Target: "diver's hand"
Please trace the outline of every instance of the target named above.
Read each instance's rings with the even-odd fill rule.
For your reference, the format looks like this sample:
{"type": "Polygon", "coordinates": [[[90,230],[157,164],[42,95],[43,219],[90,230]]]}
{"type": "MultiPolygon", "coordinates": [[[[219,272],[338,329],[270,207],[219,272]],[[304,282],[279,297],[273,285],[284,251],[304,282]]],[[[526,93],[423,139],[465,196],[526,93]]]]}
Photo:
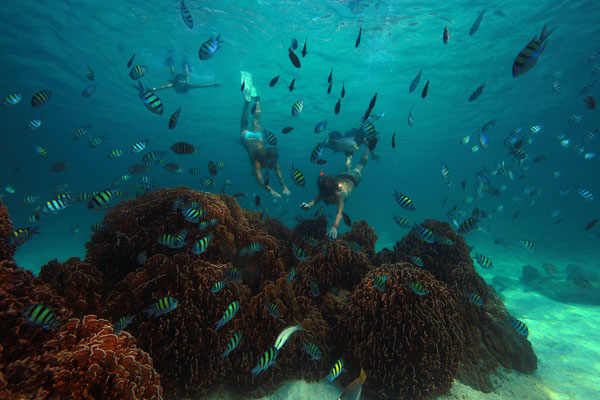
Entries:
{"type": "Polygon", "coordinates": [[[336,239],[337,237],[337,229],[335,225],[333,226],[332,226],[327,235],[328,237],[332,239],[336,239]]]}
{"type": "Polygon", "coordinates": [[[300,206],[301,209],[303,210],[307,210],[311,208],[311,206],[307,203],[303,202],[300,206]]]}
{"type": "Polygon", "coordinates": [[[283,190],[283,192],[286,196],[290,196],[291,192],[286,186],[283,190]]]}
{"type": "Polygon", "coordinates": [[[270,188],[269,189],[269,190],[271,194],[274,198],[281,198],[281,195],[277,192],[274,190],[270,188]]]}

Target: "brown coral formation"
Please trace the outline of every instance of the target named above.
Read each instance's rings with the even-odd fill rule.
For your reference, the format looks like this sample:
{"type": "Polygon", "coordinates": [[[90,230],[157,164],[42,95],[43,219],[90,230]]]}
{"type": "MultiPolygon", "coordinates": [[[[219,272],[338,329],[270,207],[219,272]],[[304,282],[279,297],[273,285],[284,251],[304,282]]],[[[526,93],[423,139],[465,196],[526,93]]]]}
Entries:
{"type": "Polygon", "coordinates": [[[140,198],[123,201],[108,211],[103,222],[109,229],[92,235],[85,260],[53,261],[44,266],[38,279],[7,261],[0,261],[0,327],[3,339],[0,349],[0,389],[19,395],[58,398],[67,392],[78,398],[160,398],[159,374],[166,398],[196,397],[224,383],[248,397],[266,395],[287,379],[321,379],[337,359],[344,356],[346,370],[357,373],[362,365],[369,377],[365,390],[379,398],[423,398],[446,391],[455,377],[484,391],[491,390],[490,374],[498,365],[531,373],[537,364],[529,341],[517,335],[506,321],[507,313],[501,301],[477,274],[464,241],[448,224],[429,220],[424,223],[437,235],[452,241],[454,245],[430,244],[410,234],[392,248],[375,253],[376,233],[363,221],[354,222],[351,231],[332,242],[326,239],[327,218],[304,219],[291,231],[277,220],[254,211],[242,210],[234,198],[182,188],[158,190],[140,198]],[[21,309],[32,302],[51,305],[60,320],[92,313],[114,322],[125,315],[136,317],[121,334],[115,336],[108,322],[89,315],[82,320],[70,319],[64,327],[48,331],[22,323],[21,309]],[[279,352],[277,365],[255,376],[249,373],[285,327],[300,324],[303,330],[294,334],[279,352]],[[184,199],[184,206],[197,201],[205,212],[201,220],[214,222],[203,228],[186,220],[179,210],[173,207],[178,199],[184,199]],[[179,304],[172,312],[150,318],[142,311],[166,295],[176,298],[179,304]],[[158,236],[187,229],[186,246],[173,249],[158,243],[158,236]],[[218,331],[214,327],[232,301],[240,302],[240,311],[218,331]],[[224,359],[220,357],[235,331],[243,333],[240,345],[224,359]],[[316,343],[324,353],[320,360],[312,360],[305,354],[303,343],[316,343]],[[192,253],[193,244],[210,233],[213,237],[207,250],[200,255],[192,253]],[[423,284],[429,293],[419,297],[404,284],[409,280],[423,284]],[[387,289],[384,293],[373,286],[373,277],[388,274],[387,289]],[[466,298],[464,289],[481,295],[486,305],[477,307],[466,298]],[[226,271],[233,267],[240,269],[242,282],[232,282],[226,271]],[[405,263],[414,255],[422,257],[426,266],[421,269],[405,263]],[[293,244],[302,248],[308,258],[299,261],[293,253],[293,244]],[[266,309],[267,301],[276,305],[280,316],[271,316],[266,309]],[[227,281],[226,286],[216,293],[210,290],[217,281],[227,281]],[[140,266],[135,257],[144,250],[149,258],[140,266]],[[320,292],[315,298],[311,291],[311,281],[317,282],[320,292]],[[260,249],[255,252],[241,252],[254,242],[260,249]],[[286,279],[293,266],[297,276],[290,283],[286,279]],[[319,242],[315,247],[305,243],[309,235],[319,242]],[[360,246],[360,253],[351,249],[352,241],[360,246]]]}
{"type": "Polygon", "coordinates": [[[70,310],[73,311],[73,316],[82,317],[88,314],[98,314],[103,303],[109,288],[104,279],[103,274],[98,271],[95,266],[83,262],[77,258],[72,258],[63,263],[54,260],[43,266],[40,271],[39,278],[50,285],[54,292],[63,297],[69,305],[70,310]]]}
{"type": "Polygon", "coordinates": [[[0,355],[0,371],[2,365],[6,365],[25,356],[38,354],[42,349],[42,344],[52,337],[52,332],[24,322],[22,311],[31,304],[45,304],[53,309],[59,321],[63,321],[71,316],[71,312],[66,308],[68,304],[54,293],[49,285],[33,275],[30,271],[26,271],[18,267],[14,263],[5,260],[0,262],[0,342],[4,348],[0,355]]]}
{"type": "Polygon", "coordinates": [[[10,218],[7,207],[2,204],[2,200],[0,198],[0,261],[5,260],[12,260],[15,250],[15,246],[9,245],[7,241],[13,231],[13,227],[10,218]]]}
{"type": "Polygon", "coordinates": [[[422,240],[415,234],[407,235],[395,245],[393,251],[382,251],[378,256],[380,262],[397,262],[410,260],[410,256],[420,256],[424,263],[424,269],[432,273],[436,279],[447,284],[465,302],[464,289],[477,294],[484,300],[485,305],[482,310],[472,309],[463,316],[467,327],[465,332],[466,344],[461,359],[461,366],[457,376],[462,382],[487,393],[493,390],[493,384],[489,375],[500,366],[526,373],[532,373],[537,367],[537,359],[529,342],[515,333],[511,326],[507,323],[508,313],[502,302],[491,287],[478,275],[469,254],[470,250],[462,237],[452,229],[449,223],[427,220],[422,224],[432,230],[435,235],[453,241],[453,246],[436,243],[431,244],[422,240]]]}
{"type": "Polygon", "coordinates": [[[345,344],[348,361],[369,371],[369,388],[379,387],[377,395],[400,399],[419,399],[447,391],[450,387],[459,365],[460,354],[464,345],[463,320],[464,307],[445,284],[436,280],[430,273],[413,267],[409,264],[396,264],[381,267],[367,274],[353,294],[341,325],[341,343],[345,344]],[[406,282],[417,282],[423,285],[428,292],[423,296],[417,295],[407,287],[406,282]],[[385,293],[373,286],[373,279],[378,276],[388,276],[385,293]]]}
{"type": "Polygon", "coordinates": [[[135,347],[135,340],[131,335],[125,334],[116,335],[112,333],[112,328],[108,321],[90,315],[81,319],[70,319],[58,330],[53,338],[44,344],[45,353],[39,355],[25,358],[9,365],[6,369],[5,378],[12,392],[28,398],[43,399],[57,399],[61,398],[94,400],[99,399],[163,399],[159,376],[152,367],[152,362],[148,354],[135,347]]]}
{"type": "Polygon", "coordinates": [[[144,266],[131,273],[116,286],[106,301],[107,308],[105,312],[113,322],[126,315],[137,315],[136,320],[126,330],[137,336],[139,346],[149,352],[154,361],[154,366],[160,374],[167,398],[176,398],[204,394],[226,375],[233,373],[230,363],[221,361],[220,356],[232,332],[232,327],[238,323],[236,318],[219,331],[215,332],[215,324],[232,301],[239,301],[244,309],[248,305],[249,290],[245,285],[229,281],[219,293],[211,293],[210,289],[218,280],[223,280],[228,265],[215,264],[192,258],[187,254],[182,253],[169,258],[163,255],[157,255],[147,260],[144,266]],[[163,296],[174,296],[180,303],[174,311],[159,317],[149,317],[139,312],[163,296]]]}

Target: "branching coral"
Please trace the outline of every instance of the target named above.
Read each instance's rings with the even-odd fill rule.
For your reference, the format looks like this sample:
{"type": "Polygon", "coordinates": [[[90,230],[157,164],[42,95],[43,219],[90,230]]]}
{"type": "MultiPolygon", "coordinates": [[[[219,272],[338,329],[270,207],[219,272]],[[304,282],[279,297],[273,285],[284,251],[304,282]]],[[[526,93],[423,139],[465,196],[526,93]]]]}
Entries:
{"type": "Polygon", "coordinates": [[[392,395],[399,399],[420,399],[448,390],[459,366],[459,358],[464,344],[462,315],[463,307],[446,285],[438,281],[429,273],[405,264],[383,266],[367,274],[353,294],[341,325],[340,345],[345,348],[348,361],[365,369],[369,375],[368,387],[381,387],[379,396],[392,395]],[[425,287],[428,293],[421,297],[409,289],[406,282],[418,282],[425,287]],[[385,293],[373,286],[373,278],[383,275],[388,276],[385,293]]]}
{"type": "Polygon", "coordinates": [[[366,221],[362,220],[354,222],[350,231],[340,236],[339,238],[349,243],[354,242],[361,246],[361,252],[364,252],[371,261],[375,254],[375,243],[377,239],[377,236],[374,229],[369,226],[366,221]]]}
{"type": "Polygon", "coordinates": [[[28,398],[43,399],[54,399],[67,398],[76,400],[115,399],[162,399],[162,391],[159,381],[159,377],[152,366],[150,356],[135,346],[135,340],[131,335],[125,334],[116,335],[112,333],[112,328],[108,321],[90,315],[81,319],[70,319],[59,329],[54,337],[44,344],[45,352],[41,355],[30,357],[14,362],[7,367],[5,377],[12,392],[28,398]]]}

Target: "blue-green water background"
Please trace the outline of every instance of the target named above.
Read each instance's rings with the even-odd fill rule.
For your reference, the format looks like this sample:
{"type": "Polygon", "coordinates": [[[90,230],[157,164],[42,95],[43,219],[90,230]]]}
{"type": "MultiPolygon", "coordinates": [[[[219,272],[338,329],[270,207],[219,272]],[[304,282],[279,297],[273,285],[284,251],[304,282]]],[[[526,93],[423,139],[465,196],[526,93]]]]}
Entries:
{"type": "MultiPolygon", "coordinates": [[[[178,1],[5,1],[0,10],[1,96],[24,89],[27,98],[15,108],[1,108],[0,184],[15,186],[16,195],[4,194],[15,227],[25,227],[32,208],[18,205],[25,195],[39,195],[42,202],[53,198],[53,185],[69,181],[73,193],[104,189],[142,157],[130,155],[111,161],[107,153],[116,148],[127,150],[139,139],[150,138],[149,150],[168,150],[165,161],[206,170],[206,162],[224,160],[226,168],[217,175],[216,191],[227,177],[235,184],[228,193],[243,192],[250,194],[239,202],[246,207],[253,207],[252,193],[259,193],[268,212],[293,227],[295,215],[311,216],[297,209],[301,202],[311,200],[316,193],[316,176],[323,170],[334,174],[343,170],[343,156],[326,151],[324,167],[309,163],[310,152],[325,135],[312,133],[316,122],[327,119],[331,130],[346,131],[356,125],[374,93],[379,93],[374,113],[387,113],[375,123],[382,139],[378,146],[379,162],[370,161],[345,210],[354,220],[365,219],[378,231],[378,248],[391,245],[406,233],[390,219],[394,213],[416,223],[428,218],[445,220],[448,208],[457,203],[467,210],[478,205],[493,216],[483,224],[491,233],[472,232],[466,240],[477,249],[517,265],[527,263],[526,249],[515,249],[508,253],[491,243],[495,237],[533,240],[538,257],[550,262],[558,256],[564,264],[571,259],[591,271],[597,270],[599,253],[598,228],[585,233],[584,226],[598,215],[598,199],[589,203],[573,192],[560,197],[561,188],[583,187],[600,197],[599,157],[588,161],[557,145],[552,136],[563,133],[590,152],[600,153],[599,138],[582,143],[583,132],[600,126],[599,110],[586,110],[579,92],[600,60],[589,63],[587,58],[600,48],[600,3],[596,1],[445,2],[379,1],[187,1],[196,26],[190,31],[181,20],[178,1]],[[275,203],[258,188],[250,174],[247,155],[239,142],[239,121],[243,98],[240,91],[240,70],[250,71],[261,98],[264,126],[278,135],[281,166],[293,193],[290,199],[275,203]],[[531,157],[548,152],[548,160],[529,167],[524,180],[511,182],[506,177],[492,177],[492,186],[508,185],[501,197],[483,196],[468,207],[461,204],[464,196],[474,194],[474,172],[484,164],[491,168],[503,159],[514,167],[502,143],[511,127],[545,126],[528,149],[531,157]],[[220,88],[195,90],[183,95],[170,91],[157,92],[165,105],[164,116],[153,115],[141,104],[125,64],[134,52],[135,63],[149,66],[142,83],[151,86],[165,84],[170,75],[163,59],[171,53],[178,67],[184,58],[192,65],[192,83],[221,83],[220,88]],[[518,53],[545,24],[556,28],[539,62],[531,71],[516,79],[511,76],[511,64],[518,53]],[[499,123],[490,133],[491,147],[473,154],[468,151],[483,123],[497,117],[499,123]],[[286,51],[293,36],[302,44],[307,37],[308,54],[299,70],[292,67],[286,51]],[[220,32],[224,44],[212,59],[203,62],[196,56],[201,43],[220,32]],[[88,149],[87,138],[72,140],[74,130],[89,123],[93,126],[87,136],[107,135],[105,143],[97,149],[88,149]],[[468,178],[468,192],[450,191],[441,180],[440,163],[443,159],[456,183],[468,178]],[[167,149],[177,140],[201,145],[198,155],[178,156],[167,149]],[[417,208],[413,213],[401,210],[391,197],[394,188],[412,198],[417,208]],[[37,110],[28,105],[31,94],[45,88],[53,92],[50,102],[37,110]],[[97,90],[91,98],[81,98],[81,92],[89,83],[84,75],[87,63],[95,70],[97,90]],[[293,162],[306,175],[307,185],[303,188],[293,185],[287,171],[293,162]],[[476,35],[468,36],[469,28],[484,5],[488,10],[476,35]],[[527,187],[540,187],[543,191],[531,208],[523,191],[527,187]],[[181,105],[183,111],[176,130],[167,129],[168,117],[181,105]],[[420,68],[424,74],[419,88],[410,95],[407,87],[420,68]],[[70,161],[71,168],[59,174],[48,171],[55,161],[70,161]],[[304,97],[304,112],[297,118],[290,115],[291,104],[304,97]],[[41,116],[45,124],[34,133],[26,131],[26,122],[41,116]],[[332,113],[344,80],[346,93],[339,116],[332,113]],[[479,100],[469,104],[468,97],[484,80],[487,86],[479,100]],[[43,145],[51,155],[46,161],[38,156],[33,147],[43,145]],[[582,113],[582,122],[574,127],[566,122],[571,114],[582,113]],[[552,92],[552,76],[556,74],[562,86],[559,94],[552,92]],[[450,43],[444,46],[441,35],[446,24],[451,32],[450,43]],[[407,126],[407,112],[414,103],[414,128],[407,126]],[[333,66],[332,95],[326,95],[327,77],[333,66]],[[364,27],[360,48],[353,47],[359,26],[364,27]],[[421,87],[430,80],[428,98],[420,99],[421,87]],[[268,88],[268,83],[276,75],[282,76],[276,88],[268,88]],[[471,134],[471,145],[460,146],[459,139],[471,134]],[[281,127],[296,126],[290,135],[280,135],[281,127]],[[524,198],[520,205],[511,205],[510,198],[516,195],[524,198]],[[506,208],[497,215],[490,211],[500,203],[506,208]],[[291,94],[286,87],[296,77],[296,89],[291,94]],[[391,135],[396,131],[396,149],[390,147],[391,135]],[[552,209],[561,211],[557,218],[548,217],[552,209]],[[510,218],[517,210],[522,213],[516,221],[510,218]]],[[[60,214],[42,217],[39,234],[19,248],[15,258],[20,265],[35,270],[52,258],[83,257],[90,225],[101,220],[103,213],[88,211],[83,204],[75,204],[60,214]],[[77,223],[81,233],[72,236],[70,229],[77,223]]],[[[158,164],[150,172],[158,186],[174,187],[181,184],[200,189],[199,176],[169,174],[158,164]]],[[[536,304],[513,304],[523,314],[536,304]]],[[[519,267],[506,273],[517,279],[519,267]]],[[[588,94],[599,96],[597,87],[588,94]]]]}

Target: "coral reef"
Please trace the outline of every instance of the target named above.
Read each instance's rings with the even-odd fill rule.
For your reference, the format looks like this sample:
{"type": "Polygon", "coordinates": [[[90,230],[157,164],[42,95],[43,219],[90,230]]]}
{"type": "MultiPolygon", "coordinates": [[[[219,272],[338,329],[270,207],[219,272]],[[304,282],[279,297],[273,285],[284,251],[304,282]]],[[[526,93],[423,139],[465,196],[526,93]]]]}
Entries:
{"type": "Polygon", "coordinates": [[[367,274],[353,293],[341,325],[341,340],[349,364],[369,370],[368,388],[378,387],[377,397],[405,399],[425,398],[448,390],[458,369],[460,355],[464,345],[463,320],[464,307],[445,284],[436,280],[430,273],[413,267],[408,263],[383,266],[367,274]],[[422,296],[413,293],[405,283],[417,282],[423,285],[428,292],[422,296]],[[373,279],[378,276],[388,276],[385,293],[373,286],[373,279]]]}
{"type": "Polygon", "coordinates": [[[98,314],[109,288],[107,283],[104,279],[103,274],[98,271],[95,266],[83,262],[77,258],[72,258],[62,264],[55,260],[51,261],[42,267],[39,276],[40,279],[49,284],[52,289],[66,300],[69,305],[69,309],[73,312],[73,316],[80,317],[89,314],[98,314]]]}
{"type": "Polygon", "coordinates": [[[112,327],[108,322],[90,314],[82,319],[70,319],[59,329],[53,338],[44,344],[45,353],[14,362],[6,367],[5,378],[11,391],[27,398],[44,399],[68,398],[73,399],[152,399],[156,400],[163,399],[159,376],[152,367],[152,362],[148,354],[135,347],[135,340],[131,335],[125,334],[116,335],[112,333],[112,327]]]}
{"type": "Polygon", "coordinates": [[[463,316],[465,324],[465,345],[457,378],[478,390],[490,393],[494,387],[489,375],[499,366],[525,373],[532,373],[537,367],[537,359],[529,342],[515,333],[508,323],[508,313],[501,300],[477,273],[469,254],[470,250],[463,238],[450,227],[449,223],[427,220],[422,225],[430,229],[436,237],[452,240],[453,245],[425,242],[412,232],[394,245],[393,251],[382,251],[376,258],[380,262],[398,262],[410,260],[411,256],[418,256],[423,259],[424,269],[430,272],[438,280],[447,284],[461,302],[467,302],[464,290],[472,292],[480,296],[485,304],[482,311],[470,306],[463,316]]]}
{"type": "Polygon", "coordinates": [[[216,294],[209,290],[218,281],[224,279],[225,270],[231,265],[219,265],[193,258],[184,252],[169,258],[163,255],[156,255],[147,260],[143,267],[129,274],[122,282],[118,283],[106,300],[106,314],[115,322],[122,316],[137,315],[136,320],[126,329],[137,338],[139,347],[151,354],[156,369],[160,374],[166,397],[175,398],[204,394],[225,376],[233,373],[231,363],[221,361],[220,356],[235,326],[239,324],[237,317],[222,329],[215,332],[215,324],[232,301],[239,301],[244,309],[248,303],[249,289],[244,284],[228,281],[226,286],[216,294]],[[148,317],[139,312],[163,296],[173,296],[180,302],[176,309],[160,317],[148,317]]]}
{"type": "Polygon", "coordinates": [[[5,260],[12,260],[16,247],[8,244],[8,240],[13,230],[12,222],[11,222],[7,207],[3,205],[1,198],[0,199],[0,261],[5,260]]]}
{"type": "Polygon", "coordinates": [[[71,311],[67,310],[68,303],[56,295],[49,286],[30,272],[17,267],[13,262],[5,260],[0,262],[0,336],[3,350],[0,354],[0,372],[2,365],[6,365],[25,356],[35,355],[42,351],[42,344],[52,337],[53,332],[25,323],[21,312],[30,304],[44,304],[52,308],[56,314],[59,321],[63,321],[71,316],[71,311]]]}
{"type": "MultiPolygon", "coordinates": [[[[376,232],[364,221],[355,221],[351,230],[332,242],[326,239],[327,218],[304,219],[292,230],[263,213],[242,209],[233,197],[182,188],[160,189],[139,198],[126,200],[109,209],[103,221],[107,230],[93,234],[84,260],[52,261],[42,268],[39,279],[6,260],[0,260],[0,388],[13,397],[46,398],[162,398],[198,397],[225,383],[246,397],[267,395],[288,379],[320,380],[341,356],[349,373],[339,378],[342,385],[363,366],[369,375],[365,390],[379,398],[424,398],[448,390],[454,377],[483,391],[492,390],[490,375],[498,366],[531,373],[538,363],[530,343],[509,325],[507,311],[495,292],[477,273],[464,240],[448,224],[430,220],[423,223],[437,236],[453,243],[428,243],[411,233],[391,248],[375,253],[376,232]],[[72,317],[62,328],[47,330],[23,323],[22,308],[35,302],[49,305],[63,322],[72,317]],[[291,337],[276,357],[278,365],[256,375],[249,373],[285,327],[299,324],[303,329],[291,337]],[[158,316],[149,316],[143,311],[166,295],[178,300],[177,308],[158,316]],[[187,220],[180,210],[197,201],[204,212],[200,223],[187,220]],[[218,331],[215,326],[233,300],[241,304],[238,313],[218,331]],[[182,245],[168,247],[157,240],[162,234],[175,234],[187,230],[182,245]],[[242,332],[241,343],[226,358],[220,358],[234,332],[242,332]],[[132,323],[116,336],[110,324],[125,316],[133,317],[132,323]],[[323,352],[319,361],[305,355],[304,342],[317,344],[323,352]],[[410,281],[422,283],[429,293],[420,297],[404,284],[410,281]],[[195,242],[210,235],[211,240],[205,252],[193,251],[195,242]],[[374,287],[373,277],[388,275],[385,293],[374,287]],[[478,294],[485,304],[479,308],[466,297],[465,290],[478,294]],[[422,257],[423,269],[407,263],[413,255],[422,257]],[[268,314],[266,303],[276,304],[278,315],[268,314]],[[218,281],[227,282],[221,290],[211,290],[218,281]],[[231,274],[233,266],[240,271],[241,281],[231,274]],[[140,263],[136,258],[144,250],[148,258],[140,263]],[[287,279],[293,266],[297,276],[292,280],[287,279]],[[293,251],[295,244],[305,255],[293,251]],[[314,282],[320,291],[314,294],[314,282]]],[[[0,220],[0,236],[9,219],[7,215],[0,220]]]]}

